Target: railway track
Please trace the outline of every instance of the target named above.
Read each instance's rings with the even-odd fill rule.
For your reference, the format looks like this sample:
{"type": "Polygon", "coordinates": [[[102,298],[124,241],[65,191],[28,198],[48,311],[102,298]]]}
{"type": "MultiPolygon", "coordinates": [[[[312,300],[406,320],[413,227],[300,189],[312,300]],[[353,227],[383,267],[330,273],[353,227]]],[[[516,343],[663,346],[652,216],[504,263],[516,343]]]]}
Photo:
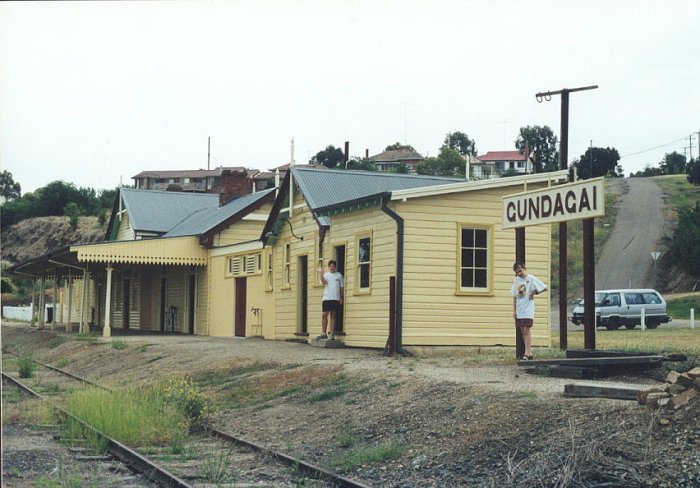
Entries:
{"type": "MultiPolygon", "coordinates": [[[[151,446],[133,449],[101,433],[95,434],[104,439],[109,454],[131,469],[142,474],[147,481],[162,486],[185,487],[208,486],[259,486],[280,487],[291,486],[369,488],[365,484],[336,474],[324,468],[276,451],[222,431],[207,424],[193,433],[183,433],[183,440],[175,446],[151,446]]],[[[87,429],[92,428],[79,419],[75,419],[62,405],[62,392],[67,392],[79,385],[109,390],[101,385],[53,366],[35,361],[40,367],[35,378],[19,380],[17,374],[2,374],[4,380],[17,385],[27,393],[50,402],[63,416],[72,417],[87,429]],[[50,393],[51,399],[32,389],[34,385],[50,393]]]]}

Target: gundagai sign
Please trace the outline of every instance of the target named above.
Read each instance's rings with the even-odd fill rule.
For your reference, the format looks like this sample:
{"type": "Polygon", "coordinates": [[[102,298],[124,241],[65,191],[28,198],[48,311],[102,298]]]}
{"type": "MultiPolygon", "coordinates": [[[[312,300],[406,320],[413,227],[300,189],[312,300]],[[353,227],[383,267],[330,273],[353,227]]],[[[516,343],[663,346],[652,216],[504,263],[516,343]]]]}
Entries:
{"type": "Polygon", "coordinates": [[[596,178],[533,191],[515,194],[503,197],[503,218],[502,225],[504,229],[590,218],[597,217],[605,215],[604,178],[596,178]]]}

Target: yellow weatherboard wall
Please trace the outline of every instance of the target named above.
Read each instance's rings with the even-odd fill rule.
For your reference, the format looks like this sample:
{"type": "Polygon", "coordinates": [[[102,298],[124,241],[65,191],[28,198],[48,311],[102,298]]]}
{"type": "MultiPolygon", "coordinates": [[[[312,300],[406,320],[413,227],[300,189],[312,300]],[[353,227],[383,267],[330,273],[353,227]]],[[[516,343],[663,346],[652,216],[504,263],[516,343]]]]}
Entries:
{"type": "MultiPolygon", "coordinates": [[[[515,259],[515,231],[501,229],[501,197],[512,192],[511,187],[409,199],[396,205],[395,210],[405,220],[403,339],[403,345],[472,345],[515,344],[515,337],[510,290],[514,276],[512,265],[515,259]],[[461,226],[485,228],[490,232],[488,259],[489,273],[489,288],[483,292],[463,291],[459,290],[459,243],[461,226]]],[[[529,271],[549,285],[550,249],[549,225],[526,228],[526,258],[529,271]]],[[[535,345],[550,345],[549,293],[536,298],[536,317],[533,337],[535,345]]]]}

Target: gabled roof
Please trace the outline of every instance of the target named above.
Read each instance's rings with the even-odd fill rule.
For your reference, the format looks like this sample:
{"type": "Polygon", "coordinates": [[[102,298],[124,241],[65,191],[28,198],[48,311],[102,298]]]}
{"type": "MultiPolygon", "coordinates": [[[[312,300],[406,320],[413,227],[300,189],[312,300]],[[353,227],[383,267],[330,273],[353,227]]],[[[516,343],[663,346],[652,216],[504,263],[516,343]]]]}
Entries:
{"type": "Polygon", "coordinates": [[[456,183],[464,180],[456,178],[373,172],[368,171],[336,170],[329,169],[323,170],[308,168],[292,167],[292,174],[294,180],[301,190],[307,203],[312,211],[332,208],[355,202],[361,201],[398,190],[403,190],[456,183]]]}
{"type": "Polygon", "coordinates": [[[388,162],[404,160],[422,160],[424,157],[417,152],[409,149],[399,149],[395,150],[388,150],[376,155],[370,157],[369,159],[374,162],[388,162]]]}
{"type": "Polygon", "coordinates": [[[248,213],[250,208],[259,204],[267,197],[271,194],[274,194],[275,189],[274,188],[246,195],[235,199],[220,207],[219,206],[203,208],[192,213],[168,231],[163,237],[173,237],[197,235],[202,235],[234,217],[248,213]]]}
{"type": "Polygon", "coordinates": [[[477,157],[481,162],[500,161],[526,161],[526,156],[522,153],[518,151],[490,151],[485,154],[477,157]]]}
{"type": "Polygon", "coordinates": [[[132,228],[136,231],[157,233],[162,234],[167,232],[184,219],[196,211],[218,206],[219,194],[160,191],[124,188],[120,188],[120,195],[128,213],[132,228]]]}

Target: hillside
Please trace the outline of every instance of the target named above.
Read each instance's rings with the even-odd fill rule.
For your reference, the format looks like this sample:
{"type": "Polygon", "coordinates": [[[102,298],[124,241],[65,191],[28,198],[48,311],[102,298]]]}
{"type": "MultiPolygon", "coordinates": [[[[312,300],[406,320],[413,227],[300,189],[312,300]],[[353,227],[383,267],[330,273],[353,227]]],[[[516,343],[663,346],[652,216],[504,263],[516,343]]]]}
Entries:
{"type": "Polygon", "coordinates": [[[3,261],[8,261],[14,264],[31,257],[41,255],[52,249],[63,245],[83,243],[89,243],[101,241],[104,237],[106,226],[99,223],[97,217],[80,217],[77,228],[73,231],[69,225],[69,218],[65,216],[54,216],[52,217],[39,217],[23,220],[3,231],[0,239],[2,248],[1,255],[3,261]]]}

